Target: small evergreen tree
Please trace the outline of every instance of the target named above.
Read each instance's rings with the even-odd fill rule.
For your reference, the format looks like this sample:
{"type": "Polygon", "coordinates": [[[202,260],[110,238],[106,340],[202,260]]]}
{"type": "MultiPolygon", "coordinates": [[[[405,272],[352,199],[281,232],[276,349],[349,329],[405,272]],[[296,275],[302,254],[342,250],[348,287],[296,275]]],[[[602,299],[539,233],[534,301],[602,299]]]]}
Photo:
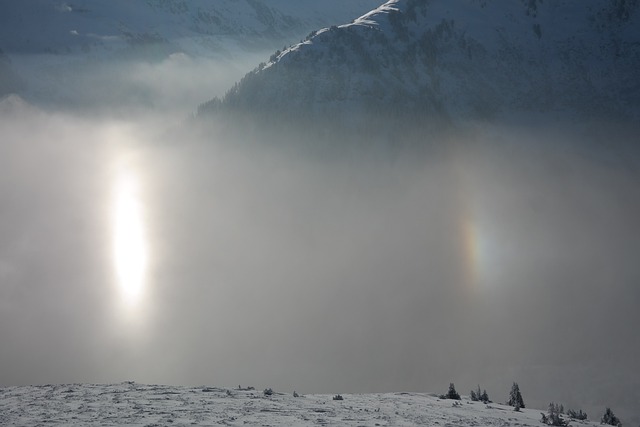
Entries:
{"type": "Polygon", "coordinates": [[[549,404],[548,411],[547,415],[543,414],[541,421],[542,423],[553,426],[557,426],[564,427],[568,425],[568,421],[562,418],[561,414],[563,410],[563,405],[554,404],[553,402],[549,404]]]}
{"type": "Polygon", "coordinates": [[[480,401],[481,399],[481,390],[479,384],[476,390],[471,392],[472,401],[480,401]],[[475,400],[474,398],[475,396],[475,400]]]}
{"type": "Polygon", "coordinates": [[[448,399],[461,400],[461,398],[457,391],[456,391],[455,387],[453,383],[450,383],[448,393],[447,391],[446,398],[448,399]]]}
{"type": "Polygon", "coordinates": [[[491,402],[487,393],[486,389],[482,391],[481,390],[479,384],[476,390],[471,390],[470,395],[470,399],[473,401],[480,401],[486,404],[491,402]]]}
{"type": "Polygon", "coordinates": [[[620,427],[623,425],[620,421],[614,414],[610,408],[606,408],[605,412],[601,419],[601,424],[611,425],[620,427]]]}
{"type": "Polygon", "coordinates": [[[518,384],[514,382],[511,389],[508,401],[508,405],[512,406],[519,409],[521,408],[525,408],[525,406],[518,384]]]}

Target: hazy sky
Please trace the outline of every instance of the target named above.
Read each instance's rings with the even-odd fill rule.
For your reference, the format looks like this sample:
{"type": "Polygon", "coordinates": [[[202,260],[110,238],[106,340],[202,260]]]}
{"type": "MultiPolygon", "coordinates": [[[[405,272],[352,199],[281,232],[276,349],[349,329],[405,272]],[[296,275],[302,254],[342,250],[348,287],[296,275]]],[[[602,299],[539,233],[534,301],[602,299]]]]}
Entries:
{"type": "MultiPolygon", "coordinates": [[[[473,125],[440,137],[418,156],[410,152],[385,159],[366,150],[344,157],[314,156],[279,145],[262,143],[258,134],[238,142],[217,132],[200,133],[176,126],[188,112],[165,109],[184,94],[149,83],[145,87],[150,96],[128,115],[81,98],[82,108],[57,110],[53,99],[42,108],[12,96],[0,102],[0,385],[117,381],[226,386],[248,385],[308,393],[407,391],[445,392],[450,381],[464,394],[479,383],[495,401],[505,401],[512,381],[519,382],[526,404],[543,408],[552,400],[570,407],[601,411],[606,404],[629,418],[640,397],[640,333],[638,329],[640,298],[640,154],[632,144],[635,129],[621,130],[618,124],[594,124],[541,130],[534,127],[473,125]]],[[[207,79],[191,69],[188,62],[160,64],[149,73],[160,80],[207,79]]],[[[97,101],[123,89],[115,77],[98,88],[97,101]]]]}

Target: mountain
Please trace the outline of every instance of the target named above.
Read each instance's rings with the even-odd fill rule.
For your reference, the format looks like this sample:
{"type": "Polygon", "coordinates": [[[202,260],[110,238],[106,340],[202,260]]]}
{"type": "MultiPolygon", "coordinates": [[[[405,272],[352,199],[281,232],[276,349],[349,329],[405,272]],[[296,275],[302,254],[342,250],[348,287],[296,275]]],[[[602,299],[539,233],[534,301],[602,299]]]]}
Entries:
{"type": "Polygon", "coordinates": [[[13,70],[10,58],[0,49],[0,97],[7,94],[13,93],[21,89],[21,82],[19,78],[13,70]]]}
{"type": "MultiPolygon", "coordinates": [[[[148,385],[127,382],[113,385],[55,385],[0,388],[0,422],[4,425],[34,426],[46,424],[71,426],[102,425],[263,425],[293,426],[320,425],[363,426],[407,425],[505,426],[540,427],[541,411],[533,409],[521,409],[518,413],[510,407],[498,404],[486,404],[479,402],[443,400],[428,394],[414,393],[401,393],[342,395],[343,400],[334,400],[332,395],[310,395],[297,397],[275,392],[271,396],[252,389],[227,389],[207,387],[187,387],[148,385]]],[[[599,425],[599,414],[590,417],[596,421],[575,421],[586,427],[599,425]]]]}
{"type": "Polygon", "coordinates": [[[211,110],[240,111],[262,114],[281,114],[351,120],[356,113],[388,117],[396,115],[452,121],[534,113],[557,113],[600,118],[640,118],[640,3],[636,0],[506,0],[498,1],[476,0],[392,0],[350,23],[314,31],[303,41],[273,55],[270,60],[249,73],[220,100],[213,100],[200,108],[201,115],[211,110]]]}
{"type": "Polygon", "coordinates": [[[0,47],[9,54],[59,54],[105,52],[136,49],[142,46],[155,46],[156,51],[164,52],[179,51],[195,55],[236,55],[236,49],[245,50],[281,47],[283,42],[289,44],[307,33],[310,29],[356,17],[379,4],[378,0],[298,0],[294,2],[283,0],[137,0],[83,0],[69,1],[31,0],[27,1],[2,1],[0,8],[0,47]]]}
{"type": "Polygon", "coordinates": [[[206,98],[202,94],[224,93],[224,89],[252,68],[257,57],[300,40],[313,28],[352,19],[380,4],[380,0],[218,0],[85,0],[65,1],[37,0],[21,1],[1,0],[0,5],[0,49],[5,53],[0,58],[0,94],[16,93],[29,102],[55,108],[62,106],[84,111],[88,108],[122,109],[158,107],[177,110],[184,114],[206,98]]]}

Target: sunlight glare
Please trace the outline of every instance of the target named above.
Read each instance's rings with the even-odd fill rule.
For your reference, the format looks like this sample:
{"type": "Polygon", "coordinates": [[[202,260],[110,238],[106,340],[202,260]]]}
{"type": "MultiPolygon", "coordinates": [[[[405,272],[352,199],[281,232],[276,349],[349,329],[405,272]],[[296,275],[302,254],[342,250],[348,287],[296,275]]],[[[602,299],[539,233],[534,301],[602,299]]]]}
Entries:
{"type": "Polygon", "coordinates": [[[138,183],[136,177],[130,173],[121,173],[116,188],[114,228],[114,251],[115,269],[122,294],[127,303],[134,304],[138,301],[143,289],[147,264],[147,249],[144,234],[141,205],[138,196],[138,183]]]}

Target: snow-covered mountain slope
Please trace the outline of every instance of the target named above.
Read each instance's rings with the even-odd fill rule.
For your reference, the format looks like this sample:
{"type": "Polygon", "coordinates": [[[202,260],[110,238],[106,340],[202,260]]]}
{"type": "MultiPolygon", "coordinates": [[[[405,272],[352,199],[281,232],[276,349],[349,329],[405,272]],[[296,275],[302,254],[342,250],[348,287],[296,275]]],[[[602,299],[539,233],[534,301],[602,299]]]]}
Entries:
{"type": "Polygon", "coordinates": [[[114,0],[107,1],[89,0],[63,1],[32,0],[28,1],[1,1],[0,6],[0,47],[9,54],[28,53],[47,53],[58,54],[100,52],[154,45],[156,51],[181,51],[191,54],[209,55],[218,54],[233,55],[235,49],[275,48],[283,43],[289,44],[307,33],[309,29],[356,17],[381,3],[376,0],[298,0],[294,2],[279,0],[114,0]]]}
{"type": "MultiPolygon", "coordinates": [[[[349,24],[327,28],[314,32],[304,41],[274,55],[268,63],[260,65],[229,92],[222,101],[223,108],[259,112],[272,111],[341,117],[345,111],[361,110],[386,115],[411,113],[448,119],[487,118],[522,112],[567,112],[584,117],[640,117],[640,2],[616,0],[497,1],[475,0],[392,0],[349,24]]],[[[218,109],[220,103],[214,100],[202,109],[218,109]]]]}
{"type": "MultiPolygon", "coordinates": [[[[541,411],[527,408],[515,413],[512,407],[464,400],[456,407],[452,400],[441,400],[430,395],[413,393],[402,393],[343,395],[344,400],[333,400],[332,395],[311,395],[295,397],[291,394],[276,393],[266,397],[262,391],[199,387],[195,388],[145,385],[127,382],[113,385],[55,385],[0,388],[0,424],[26,426],[49,425],[82,426],[119,425],[139,426],[156,425],[221,425],[238,426],[249,425],[290,426],[321,425],[360,426],[412,426],[416,425],[437,426],[540,426],[541,411]]],[[[574,423],[585,426],[600,425],[590,421],[575,421],[574,423]]]]}
{"type": "Polygon", "coordinates": [[[21,88],[21,84],[20,80],[13,69],[10,58],[0,49],[0,97],[6,94],[17,92],[21,88]]]}

